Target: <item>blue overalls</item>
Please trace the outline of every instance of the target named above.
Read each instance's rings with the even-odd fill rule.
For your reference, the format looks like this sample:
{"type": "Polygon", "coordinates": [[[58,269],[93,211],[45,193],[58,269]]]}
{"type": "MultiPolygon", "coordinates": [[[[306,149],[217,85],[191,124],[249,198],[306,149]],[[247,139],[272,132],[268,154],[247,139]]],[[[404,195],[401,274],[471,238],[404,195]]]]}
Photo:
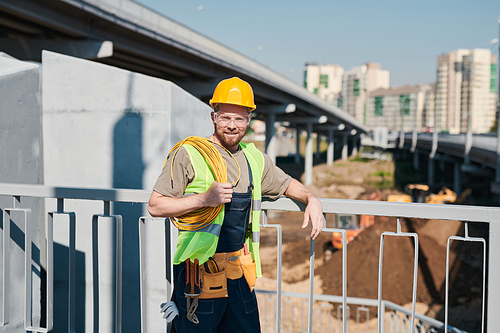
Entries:
{"type": "MultiPolygon", "coordinates": [[[[183,288],[177,287],[186,285],[186,264],[182,263],[173,267],[174,275],[174,291],[172,299],[178,307],[179,315],[174,320],[174,331],[179,333],[204,332],[208,333],[213,332],[222,332],[233,333],[238,332],[249,333],[260,332],[260,323],[255,290],[251,292],[244,277],[235,280],[227,279],[228,297],[223,298],[205,299],[198,299],[198,307],[195,313],[199,320],[199,324],[195,324],[187,319],[186,299],[183,288]]],[[[225,205],[225,214],[216,251],[218,253],[238,251],[243,248],[246,230],[248,229],[250,217],[252,190],[251,184],[246,193],[233,193],[231,202],[225,205]]],[[[248,165],[250,185],[253,181],[250,165],[248,165]]]]}

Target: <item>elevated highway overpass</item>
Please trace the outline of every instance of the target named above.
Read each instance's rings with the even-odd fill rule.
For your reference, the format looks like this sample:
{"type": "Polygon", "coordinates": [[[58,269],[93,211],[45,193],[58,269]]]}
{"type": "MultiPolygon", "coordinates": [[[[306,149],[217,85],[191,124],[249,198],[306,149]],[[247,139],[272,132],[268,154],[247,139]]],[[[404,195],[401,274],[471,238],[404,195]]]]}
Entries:
{"type": "Polygon", "coordinates": [[[306,183],[312,182],[312,133],[320,133],[328,136],[330,143],[328,158],[330,164],[333,160],[333,141],[341,138],[344,159],[347,153],[347,145],[357,146],[360,135],[367,132],[367,128],[353,118],[336,107],[327,103],[297,84],[270,69],[231,49],[141,5],[129,0],[2,0],[0,4],[0,50],[21,60],[41,61],[41,50],[48,50],[87,59],[128,70],[171,81],[205,102],[209,100],[216,84],[223,78],[238,76],[249,82],[254,89],[257,107],[255,117],[266,122],[266,152],[274,159],[276,155],[274,122],[285,120],[290,127],[300,130],[306,130],[309,138],[306,147],[306,183]]]}
{"type": "Polygon", "coordinates": [[[464,183],[464,174],[471,174],[478,175],[485,179],[484,187],[496,194],[500,194],[499,153],[499,141],[497,133],[468,135],[464,133],[455,135],[444,133],[395,133],[384,135],[376,130],[373,134],[373,146],[383,149],[409,151],[412,155],[414,168],[418,170],[420,163],[424,159],[428,160],[427,167],[427,182],[432,185],[438,182],[436,178],[436,166],[438,162],[442,166],[447,164],[452,166],[446,172],[453,175],[453,189],[459,194],[463,187],[468,185],[464,183]]]}

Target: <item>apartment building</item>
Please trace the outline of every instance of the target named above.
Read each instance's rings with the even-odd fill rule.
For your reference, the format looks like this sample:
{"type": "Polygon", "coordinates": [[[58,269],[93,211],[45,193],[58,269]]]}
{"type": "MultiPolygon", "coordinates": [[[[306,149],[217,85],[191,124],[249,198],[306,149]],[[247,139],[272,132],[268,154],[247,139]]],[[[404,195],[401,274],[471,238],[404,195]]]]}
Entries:
{"type": "Polygon", "coordinates": [[[387,89],[381,88],[375,90],[368,93],[366,105],[366,126],[371,129],[378,127],[385,127],[390,131],[412,131],[415,129],[419,132],[426,132],[434,124],[428,120],[432,119],[434,114],[433,104],[434,96],[434,84],[428,84],[426,85],[417,85],[413,86],[407,85],[400,87],[392,87],[387,89]]]}
{"type": "Polygon", "coordinates": [[[305,64],[304,77],[304,87],[309,91],[316,94],[325,101],[334,105],[339,106],[339,100],[342,89],[342,79],[344,70],[341,66],[334,64],[330,64],[320,65],[312,63],[305,64]]]}
{"type": "Polygon", "coordinates": [[[365,115],[365,104],[367,100],[368,94],[370,92],[380,88],[389,89],[390,76],[389,71],[381,69],[381,65],[378,63],[367,63],[360,66],[353,67],[352,69],[344,73],[342,85],[342,98],[339,106],[345,111],[362,123],[368,124],[365,115]]]}
{"type": "Polygon", "coordinates": [[[435,97],[435,126],[437,131],[448,131],[453,134],[466,132],[469,124],[473,133],[482,133],[489,132],[495,120],[496,65],[495,57],[489,49],[458,49],[447,54],[439,55],[437,65],[437,73],[435,97]]]}

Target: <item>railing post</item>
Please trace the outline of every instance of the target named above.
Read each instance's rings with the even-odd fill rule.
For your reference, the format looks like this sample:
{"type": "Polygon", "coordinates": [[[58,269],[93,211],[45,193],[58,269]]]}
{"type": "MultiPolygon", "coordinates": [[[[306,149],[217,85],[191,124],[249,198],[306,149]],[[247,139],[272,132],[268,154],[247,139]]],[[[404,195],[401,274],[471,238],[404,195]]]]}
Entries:
{"type": "Polygon", "coordinates": [[[104,201],[104,214],[95,214],[92,218],[92,251],[93,273],[93,304],[94,332],[100,332],[105,331],[110,332],[121,333],[122,317],[122,224],[122,215],[110,215],[110,201],[104,201]],[[103,313],[105,313],[109,316],[114,316],[114,320],[112,320],[112,327],[100,327],[100,303],[102,300],[100,293],[104,292],[100,289],[105,289],[110,299],[109,308],[104,309],[103,313]],[[106,236],[111,236],[111,240],[106,240],[106,242],[99,242],[99,237],[100,225],[102,225],[101,229],[106,228],[106,236]],[[101,288],[100,281],[106,281],[108,278],[111,284],[110,288],[101,288]],[[108,245],[105,249],[110,257],[105,257],[99,249],[102,244],[108,245]],[[115,223],[109,224],[98,223],[100,218],[105,218],[110,219],[115,223]]]}
{"type": "Polygon", "coordinates": [[[170,300],[173,290],[171,238],[172,240],[170,218],[139,217],[139,224],[140,283],[141,333],[154,332],[170,332],[172,323],[167,323],[158,312],[161,303],[170,300]],[[159,237],[163,232],[164,238],[163,245],[159,241],[159,237]]]}
{"type": "Polygon", "coordinates": [[[53,329],[53,242],[52,221],[48,220],[47,235],[47,310],[46,314],[47,320],[47,327],[45,328],[32,326],[32,308],[33,304],[32,291],[32,265],[33,261],[32,256],[32,229],[31,209],[27,208],[20,208],[20,196],[14,196],[13,201],[14,208],[5,208],[3,215],[3,263],[2,276],[3,280],[2,284],[3,292],[1,326],[5,326],[9,322],[10,296],[9,290],[10,286],[10,236],[11,212],[24,212],[24,231],[25,235],[24,252],[24,269],[25,275],[24,286],[24,327],[26,331],[41,332],[47,332],[53,329]]]}
{"type": "MultiPolygon", "coordinates": [[[[290,332],[294,333],[294,303],[288,299],[289,300],[284,300],[283,304],[284,312],[284,319],[283,321],[285,324],[286,320],[286,312],[287,314],[286,308],[286,304],[289,304],[290,308],[288,312],[290,315],[290,321],[289,319],[290,325],[290,332]]],[[[283,325],[284,327],[283,331],[286,332],[285,325],[283,325]]]]}
{"type": "Polygon", "coordinates": [[[446,269],[445,302],[445,333],[449,332],[448,331],[448,323],[449,293],[449,259],[451,239],[452,240],[467,242],[479,242],[483,244],[483,281],[482,304],[481,332],[484,332],[484,325],[485,303],[485,298],[486,290],[485,292],[486,276],[486,243],[485,239],[481,238],[475,238],[469,237],[468,232],[468,224],[466,221],[465,226],[465,236],[463,237],[453,236],[449,237],[447,242],[446,265],[446,269]]]}
{"type": "Polygon", "coordinates": [[[397,217],[397,232],[383,232],[381,236],[379,258],[378,286],[378,333],[382,333],[384,331],[383,322],[382,318],[384,318],[385,313],[382,312],[382,280],[383,262],[383,258],[384,236],[391,236],[410,237],[414,238],[415,244],[414,261],[413,284],[412,303],[411,324],[411,333],[414,333],[415,327],[416,296],[417,286],[418,264],[418,252],[419,248],[418,241],[418,235],[415,233],[401,232],[401,217],[397,217]]]}
{"type": "MultiPolygon", "coordinates": [[[[47,308],[49,309],[49,304],[52,303],[53,295],[53,271],[54,267],[53,244],[54,217],[58,215],[60,216],[64,215],[68,216],[69,229],[68,236],[68,297],[67,312],[68,326],[67,328],[70,333],[76,332],[76,214],[73,212],[64,212],[64,200],[58,198],[57,203],[57,211],[47,213],[48,217],[48,225],[46,229],[47,245],[47,308]]],[[[53,316],[51,315],[47,322],[52,322],[53,316]]],[[[53,305],[49,310],[53,311],[53,305]]]]}
{"type": "Polygon", "coordinates": [[[369,309],[361,306],[357,308],[356,313],[357,328],[357,332],[361,332],[360,321],[360,314],[361,312],[365,312],[366,316],[365,320],[366,326],[366,332],[369,333],[369,309]]]}
{"type": "Polygon", "coordinates": [[[46,234],[47,244],[47,264],[46,268],[47,272],[47,284],[46,288],[47,292],[46,318],[47,326],[46,328],[32,326],[32,313],[31,309],[32,305],[32,280],[31,276],[32,272],[32,249],[31,214],[31,210],[29,210],[29,219],[25,219],[25,313],[24,326],[26,331],[39,332],[50,332],[53,328],[53,303],[54,277],[53,252],[53,219],[49,218],[47,222],[46,234]]]}
{"type": "MultiPolygon", "coordinates": [[[[343,318],[342,332],[344,333],[348,332],[347,328],[347,324],[349,315],[345,313],[348,308],[347,303],[347,237],[346,230],[344,229],[326,228],[326,216],[327,215],[323,214],[323,232],[338,232],[342,234],[342,296],[343,318]]],[[[308,332],[312,332],[312,315],[313,293],[314,264],[314,240],[311,239],[310,270],[309,302],[310,309],[309,310],[310,315],[309,320],[310,324],[308,332]]]]}
{"type": "Polygon", "coordinates": [[[282,285],[281,287],[282,267],[282,230],[281,225],[277,224],[267,224],[267,211],[262,210],[261,219],[262,217],[262,223],[260,226],[264,228],[268,227],[272,227],[277,229],[277,288],[276,305],[277,303],[276,312],[276,332],[279,333],[281,326],[281,293],[282,285]]]}
{"type": "Polygon", "coordinates": [[[340,305],[337,309],[338,331],[339,333],[342,331],[343,333],[351,331],[349,325],[348,327],[350,315],[350,308],[347,304],[347,306],[343,305],[340,305]],[[342,308],[342,329],[340,323],[341,320],[340,311],[342,308]]]}
{"type": "Polygon", "coordinates": [[[314,266],[315,244],[315,240],[311,238],[310,253],[310,266],[309,287],[309,293],[308,314],[308,333],[312,332],[313,313],[313,309],[314,281],[314,266]]]}
{"type": "Polygon", "coordinates": [[[2,309],[0,321],[0,326],[4,326],[9,323],[10,294],[9,292],[10,286],[10,220],[10,214],[9,209],[3,209],[3,237],[2,260],[2,309]]]}

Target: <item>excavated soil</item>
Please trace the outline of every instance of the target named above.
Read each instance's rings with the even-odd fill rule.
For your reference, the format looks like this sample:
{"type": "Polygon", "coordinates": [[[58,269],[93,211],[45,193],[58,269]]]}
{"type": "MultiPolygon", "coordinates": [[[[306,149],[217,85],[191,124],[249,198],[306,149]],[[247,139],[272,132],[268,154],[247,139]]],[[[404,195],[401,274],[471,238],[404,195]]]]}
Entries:
{"type": "MultiPolygon", "coordinates": [[[[402,219],[402,231],[418,233],[418,266],[416,298],[417,302],[417,312],[444,321],[443,305],[445,296],[446,250],[448,237],[455,235],[463,236],[464,223],[451,221],[402,219]]],[[[394,163],[387,161],[337,161],[333,166],[319,165],[314,167],[314,181],[310,189],[317,197],[343,199],[367,199],[371,193],[378,191],[382,200],[386,200],[388,195],[401,192],[391,189],[394,170],[394,163]]],[[[482,284],[482,248],[475,246],[468,246],[454,244],[450,256],[451,269],[450,280],[450,325],[472,332],[480,331],[482,284]]],[[[380,242],[382,231],[396,231],[397,223],[395,218],[375,217],[375,224],[361,232],[347,247],[347,273],[348,279],[347,296],[377,299],[380,242]]],[[[282,291],[308,293],[309,280],[310,228],[301,229],[303,213],[291,212],[269,212],[268,223],[281,224],[283,229],[283,250],[282,291]]],[[[382,284],[382,298],[410,309],[412,300],[415,244],[412,238],[384,236],[382,284]]],[[[342,295],[342,251],[335,251],[329,260],[325,261],[323,251],[331,240],[331,234],[323,233],[316,239],[314,293],[329,295],[342,295]]],[[[256,288],[276,290],[276,252],[276,228],[262,229],[261,253],[264,278],[258,279],[256,288]]],[[[324,304],[320,307],[323,314],[321,321],[316,320],[314,330],[319,331],[322,325],[338,325],[336,318],[339,304],[324,304]],[[331,312],[332,318],[326,319],[331,312]]],[[[295,301],[293,331],[299,331],[308,322],[304,318],[304,301],[295,301]]],[[[371,320],[367,324],[372,332],[376,329],[377,307],[369,307],[371,320]]],[[[482,225],[469,226],[471,236],[483,236],[487,232],[482,225]]],[[[266,298],[259,296],[261,313],[270,311],[266,298]]],[[[351,326],[356,325],[356,306],[350,305],[351,326]]],[[[327,216],[327,223],[333,218],[327,216]]],[[[264,313],[263,321],[268,320],[264,313]]],[[[386,315],[388,323],[390,314],[386,315]]],[[[288,171],[286,164],[283,168],[288,171]]]]}

